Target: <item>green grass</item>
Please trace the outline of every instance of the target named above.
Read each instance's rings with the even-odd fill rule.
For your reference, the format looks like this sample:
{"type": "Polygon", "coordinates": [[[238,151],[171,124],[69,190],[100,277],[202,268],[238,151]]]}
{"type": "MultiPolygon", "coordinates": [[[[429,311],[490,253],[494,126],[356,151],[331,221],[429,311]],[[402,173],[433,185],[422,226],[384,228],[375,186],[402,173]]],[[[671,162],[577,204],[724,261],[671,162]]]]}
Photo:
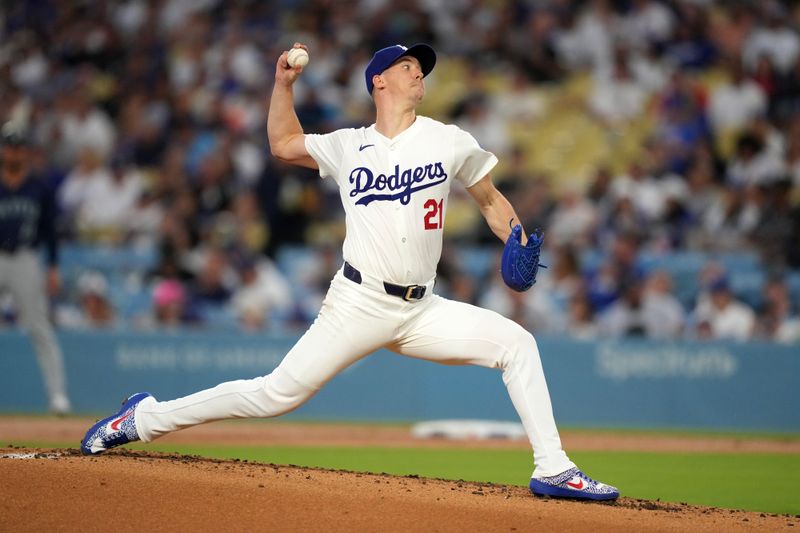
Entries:
{"type": "Polygon", "coordinates": [[[793,431],[758,431],[711,429],[681,428],[677,427],[671,428],[663,428],[599,427],[595,428],[584,426],[579,427],[559,426],[561,434],[570,432],[577,433],[584,433],[592,435],[602,434],[615,435],[644,436],[665,436],[699,438],[731,438],[739,440],[766,440],[780,442],[800,440],[800,433],[793,431]]]}
{"type": "MultiPolygon", "coordinates": [[[[800,454],[741,453],[737,454],[630,452],[572,452],[570,457],[593,477],[618,486],[624,496],[774,513],[800,514],[800,491],[796,479],[800,469],[800,454]]],[[[130,448],[181,453],[220,458],[236,458],[262,462],[404,475],[413,474],[428,477],[482,481],[526,486],[532,465],[531,455],[527,451],[513,450],[343,447],[271,446],[139,445],[130,448]]],[[[46,443],[47,447],[75,447],[77,443],[46,443]]],[[[44,447],[42,443],[15,442],[16,445],[44,447]]]]}

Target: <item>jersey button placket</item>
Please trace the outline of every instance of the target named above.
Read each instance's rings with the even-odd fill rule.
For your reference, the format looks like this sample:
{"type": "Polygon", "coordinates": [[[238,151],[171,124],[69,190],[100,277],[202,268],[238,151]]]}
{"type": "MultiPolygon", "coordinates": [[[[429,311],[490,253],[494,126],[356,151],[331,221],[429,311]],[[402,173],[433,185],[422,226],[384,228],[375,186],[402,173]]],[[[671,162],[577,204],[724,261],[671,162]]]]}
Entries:
{"type": "MultiPolygon", "coordinates": [[[[397,160],[395,151],[396,149],[396,143],[391,141],[388,145],[389,154],[390,166],[393,170],[395,164],[397,164],[397,160]]],[[[403,206],[399,201],[395,201],[394,204],[395,211],[399,211],[403,206]]]]}
{"type": "MultiPolygon", "coordinates": [[[[407,237],[409,234],[409,222],[408,217],[413,215],[414,208],[411,202],[404,207],[399,200],[394,200],[395,206],[395,210],[397,213],[398,233],[400,237],[400,247],[401,251],[400,258],[403,268],[407,272],[406,276],[410,275],[411,270],[410,265],[411,258],[408,252],[407,237]],[[405,207],[405,212],[399,211],[405,207]]],[[[399,165],[401,173],[403,169],[403,162],[399,160],[397,147],[397,143],[389,143],[389,152],[390,168],[394,169],[395,165],[399,165]]]]}

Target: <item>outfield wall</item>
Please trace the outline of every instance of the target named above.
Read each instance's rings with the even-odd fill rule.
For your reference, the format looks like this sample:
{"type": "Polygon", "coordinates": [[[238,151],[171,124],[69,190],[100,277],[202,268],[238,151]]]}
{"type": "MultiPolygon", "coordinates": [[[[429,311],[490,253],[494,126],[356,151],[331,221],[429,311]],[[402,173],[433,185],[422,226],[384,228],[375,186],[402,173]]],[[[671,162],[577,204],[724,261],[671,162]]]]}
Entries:
{"type": "MultiPolygon", "coordinates": [[[[800,431],[800,347],[761,343],[744,344],[634,341],[581,342],[541,336],[538,340],[558,422],[562,425],[600,427],[683,428],[800,431]]],[[[251,334],[185,333],[62,333],[58,334],[65,353],[70,392],[76,412],[100,413],[112,409],[128,393],[147,390],[166,400],[229,380],[268,374],[280,361],[297,337],[251,334]]],[[[446,367],[381,351],[345,370],[291,417],[349,420],[418,420],[442,418],[475,418],[517,420],[498,370],[466,367],[446,367]]],[[[18,332],[0,332],[0,412],[40,412],[45,410],[43,387],[28,338],[18,332]]]]}

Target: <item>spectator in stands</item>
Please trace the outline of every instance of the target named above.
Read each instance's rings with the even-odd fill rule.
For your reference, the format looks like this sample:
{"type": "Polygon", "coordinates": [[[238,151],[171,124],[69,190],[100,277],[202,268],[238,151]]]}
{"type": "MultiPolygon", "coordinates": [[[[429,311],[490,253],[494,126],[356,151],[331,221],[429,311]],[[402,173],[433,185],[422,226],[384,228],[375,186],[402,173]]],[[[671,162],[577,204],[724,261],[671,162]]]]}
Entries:
{"type": "Polygon", "coordinates": [[[187,297],[186,292],[181,282],[175,279],[166,279],[157,283],[153,289],[153,322],[148,321],[143,325],[148,328],[157,328],[174,329],[189,325],[195,325],[199,323],[198,315],[187,307],[187,297]]]}
{"type": "Polygon", "coordinates": [[[710,35],[723,59],[730,60],[735,58],[740,59],[745,41],[756,23],[756,14],[752,4],[742,2],[730,3],[723,9],[719,9],[711,18],[710,35]]]}
{"type": "MultiPolygon", "coordinates": [[[[706,211],[702,221],[704,237],[703,244],[707,249],[722,250],[734,250],[746,247],[746,236],[755,225],[754,216],[758,216],[752,203],[750,209],[746,209],[743,192],[732,188],[723,188],[706,211]]],[[[753,195],[758,193],[757,188],[753,188],[753,195]]]]}
{"type": "Polygon", "coordinates": [[[197,219],[197,203],[194,195],[189,187],[180,187],[174,194],[167,203],[165,212],[161,222],[160,231],[164,239],[179,257],[189,253],[200,242],[199,225],[197,219]]]}
{"type": "Polygon", "coordinates": [[[144,248],[155,249],[160,241],[161,235],[159,230],[164,222],[165,212],[163,201],[154,190],[152,186],[145,185],[136,203],[133,207],[127,222],[132,245],[144,248]]]}
{"type": "Polygon", "coordinates": [[[571,299],[569,305],[568,321],[566,331],[571,337],[580,340],[594,340],[599,334],[597,323],[594,319],[594,315],[591,303],[584,292],[578,292],[571,299]]]}
{"type": "Polygon", "coordinates": [[[706,103],[705,90],[682,70],[675,70],[668,85],[656,96],[657,124],[654,136],[655,143],[663,144],[666,153],[666,167],[673,172],[684,175],[692,159],[696,147],[709,138],[709,129],[704,110],[706,103]]]}
{"type": "Polygon", "coordinates": [[[526,305],[530,310],[528,321],[541,332],[555,332],[564,331],[568,323],[569,303],[574,295],[584,289],[579,257],[576,249],[568,245],[562,246],[549,246],[549,253],[547,253],[548,275],[540,278],[537,282],[535,291],[530,291],[526,299],[526,305]]]}
{"type": "MultiPolygon", "coordinates": [[[[546,176],[527,172],[520,168],[517,174],[519,178],[510,195],[514,204],[519,206],[520,211],[524,211],[524,215],[520,215],[524,227],[539,228],[548,228],[551,224],[551,218],[556,207],[551,180],[546,176]]],[[[522,165],[522,156],[518,162],[522,165]]]]}
{"type": "Polygon", "coordinates": [[[63,307],[57,310],[57,321],[60,327],[71,329],[105,329],[114,327],[118,325],[114,308],[109,300],[108,289],[108,284],[104,275],[99,272],[92,271],[83,273],[78,280],[78,304],[63,307]]]}
{"type": "Polygon", "coordinates": [[[674,33],[665,45],[664,53],[666,61],[682,70],[690,71],[703,69],[711,66],[717,57],[717,52],[709,30],[709,14],[707,8],[694,2],[681,2],[677,4],[680,21],[677,25],[674,33]]]}
{"type": "Polygon", "coordinates": [[[680,302],[673,294],[673,280],[667,271],[658,270],[649,274],[645,281],[643,301],[643,310],[646,332],[648,337],[656,339],[670,339],[679,338],[682,334],[686,319],[686,314],[680,302]]]}
{"type": "Polygon", "coordinates": [[[80,302],[87,325],[93,328],[108,328],[114,326],[116,320],[114,308],[109,299],[108,287],[107,283],[102,275],[98,273],[84,277],[79,280],[80,302]]]}
{"type": "Polygon", "coordinates": [[[769,0],[761,4],[762,12],[762,20],[748,36],[745,42],[742,53],[745,64],[751,70],[755,68],[759,59],[763,54],[769,57],[780,72],[787,72],[800,55],[800,38],[796,30],[787,23],[790,19],[789,13],[782,3],[776,0],[769,0]]]}
{"type": "Polygon", "coordinates": [[[759,59],[755,69],[750,75],[753,81],[763,92],[766,97],[766,104],[769,116],[773,119],[778,118],[779,114],[775,111],[777,102],[775,98],[778,89],[778,85],[780,76],[773,64],[771,59],[767,55],[762,55],[759,59]]]}
{"type": "Polygon", "coordinates": [[[644,165],[638,162],[634,162],[629,165],[627,173],[615,177],[612,186],[616,198],[629,198],[636,215],[645,224],[652,224],[662,219],[665,211],[667,200],[667,193],[663,183],[656,180],[654,176],[648,173],[644,165]]]}
{"type": "Polygon", "coordinates": [[[800,56],[798,56],[789,71],[784,73],[779,73],[774,101],[775,102],[771,102],[773,110],[773,117],[779,118],[795,116],[800,112],[800,56]]]}
{"type": "Polygon", "coordinates": [[[291,265],[282,269],[291,285],[302,288],[294,291],[294,295],[297,300],[296,322],[310,323],[317,315],[319,309],[323,302],[332,277],[341,266],[342,262],[342,253],[340,248],[332,243],[325,243],[318,249],[307,250],[310,259],[303,262],[302,266],[291,265]]]}
{"type": "MultiPolygon", "coordinates": [[[[556,52],[553,41],[558,22],[555,10],[546,7],[530,9],[526,24],[510,28],[507,40],[513,63],[519,65],[521,72],[530,80],[536,83],[560,81],[565,76],[565,71],[559,64],[556,57],[556,52]]],[[[531,109],[531,104],[526,104],[527,109],[531,109]]]]}
{"type": "Polygon", "coordinates": [[[184,283],[190,283],[195,277],[193,273],[189,269],[185,267],[179,252],[170,241],[165,240],[160,243],[158,260],[151,271],[147,272],[145,277],[146,283],[155,283],[167,279],[176,279],[184,283]]]}
{"type": "Polygon", "coordinates": [[[518,68],[512,71],[509,88],[492,96],[491,103],[491,113],[510,127],[529,127],[542,117],[545,111],[545,101],[543,93],[530,83],[524,71],[518,68]]]}
{"type": "Polygon", "coordinates": [[[679,250],[684,248],[695,226],[695,220],[687,206],[689,198],[688,188],[682,179],[675,177],[661,183],[661,188],[665,198],[663,214],[660,218],[660,223],[651,229],[650,244],[658,249],[679,250]]]}
{"type": "Polygon", "coordinates": [[[192,311],[202,316],[206,307],[221,307],[227,304],[232,294],[232,288],[235,284],[235,273],[230,266],[227,255],[220,249],[210,248],[200,255],[200,267],[193,282],[190,284],[187,304],[192,311]]]}
{"type": "Polygon", "coordinates": [[[220,211],[229,209],[233,200],[234,192],[233,176],[228,156],[224,152],[216,151],[204,156],[199,164],[195,186],[195,191],[198,208],[198,215],[201,220],[211,218],[220,211]]]}
{"type": "Polygon", "coordinates": [[[676,17],[669,7],[663,3],[655,0],[634,0],[629,3],[629,9],[622,13],[620,35],[628,46],[633,48],[638,47],[646,49],[664,45],[673,33],[676,23],[676,17]]]}
{"type": "MultiPolygon", "coordinates": [[[[800,344],[800,314],[796,310],[793,314],[790,310],[780,322],[773,338],[775,341],[788,344],[800,344]]],[[[800,300],[795,307],[795,309],[800,308],[800,300]]]]}
{"type": "Polygon", "coordinates": [[[611,127],[618,127],[641,116],[647,102],[647,88],[633,77],[629,68],[627,55],[623,49],[614,57],[613,68],[607,73],[601,71],[597,72],[593,81],[592,89],[588,97],[588,109],[605,124],[611,127]]]}
{"type": "Polygon", "coordinates": [[[775,178],[783,178],[786,172],[785,160],[787,149],[787,139],[783,132],[771,121],[767,115],[760,115],[754,118],[748,129],[762,141],[764,154],[771,162],[775,169],[772,175],[775,178]]]}
{"type": "Polygon", "coordinates": [[[644,279],[628,279],[624,282],[620,297],[603,312],[598,319],[599,329],[602,334],[612,336],[643,336],[654,339],[664,339],[677,338],[682,332],[685,316],[681,305],[671,293],[671,280],[666,272],[656,271],[644,279]]]}
{"type": "Polygon", "coordinates": [[[265,250],[269,236],[269,229],[264,221],[259,207],[258,200],[253,192],[246,190],[240,192],[234,197],[233,206],[237,234],[236,243],[238,247],[252,254],[258,254],[265,250]]]}
{"type": "Polygon", "coordinates": [[[294,305],[294,301],[290,285],[272,262],[266,259],[258,260],[252,256],[245,256],[238,260],[237,269],[240,282],[238,289],[232,295],[230,303],[239,323],[246,330],[256,330],[269,328],[275,319],[280,319],[291,315],[294,305]]]}
{"type": "Polygon", "coordinates": [[[476,93],[468,96],[458,111],[455,123],[464,130],[472,132],[478,142],[487,150],[491,151],[499,156],[503,156],[511,150],[511,143],[506,124],[497,113],[492,112],[489,97],[483,93],[476,93]]]}
{"type": "Polygon", "coordinates": [[[100,183],[111,181],[110,171],[103,163],[101,156],[93,148],[87,147],[79,152],[76,165],[67,175],[58,192],[58,200],[65,219],[65,223],[74,233],[78,233],[78,222],[81,217],[81,212],[86,208],[89,192],[100,183]]]}
{"type": "Polygon", "coordinates": [[[712,282],[708,289],[709,297],[700,301],[694,311],[696,323],[708,323],[712,337],[719,340],[729,339],[730,340],[745,341],[752,338],[755,329],[756,319],[754,311],[743,303],[735,299],[730,287],[728,279],[724,277],[720,277],[712,282]]]}
{"type": "Polygon", "coordinates": [[[695,304],[697,306],[703,306],[708,305],[709,289],[715,281],[728,277],[725,267],[718,260],[708,260],[702,266],[696,274],[696,284],[698,288],[695,304]]]}
{"type": "Polygon", "coordinates": [[[588,66],[593,69],[607,70],[613,61],[614,38],[617,33],[618,18],[614,12],[612,4],[609,0],[592,0],[588,2],[583,2],[575,9],[579,10],[577,28],[582,47],[582,52],[588,62],[588,66]]]}
{"type": "Polygon", "coordinates": [[[792,313],[789,288],[783,276],[772,276],[767,280],[762,289],[762,304],[758,316],[755,337],[764,340],[774,340],[780,342],[789,343],[800,341],[800,318],[792,313]]]}
{"type": "Polygon", "coordinates": [[[77,227],[84,240],[100,242],[121,242],[126,239],[130,231],[130,223],[143,188],[141,175],[121,157],[113,157],[109,172],[98,173],[95,178],[87,184],[77,215],[77,227]]]}
{"type": "Polygon", "coordinates": [[[116,127],[107,114],[93,103],[90,98],[91,90],[87,83],[73,88],[63,112],[59,117],[57,126],[61,141],[66,153],[72,156],[72,160],[83,150],[90,148],[95,152],[100,161],[106,161],[111,155],[114,148],[116,133],[116,127]]]}
{"type": "Polygon", "coordinates": [[[610,252],[597,269],[586,274],[586,291],[593,310],[598,315],[621,296],[626,287],[633,281],[642,279],[643,273],[638,257],[639,237],[635,234],[626,232],[613,235],[610,247],[610,252]]]}
{"type": "Polygon", "coordinates": [[[170,116],[170,109],[163,95],[148,92],[146,89],[138,89],[134,88],[127,95],[120,95],[119,112],[117,120],[119,124],[119,138],[118,147],[137,167],[148,168],[154,168],[158,167],[162,159],[169,140],[165,136],[170,116]]]}
{"type": "Polygon", "coordinates": [[[759,253],[763,265],[767,265],[772,269],[786,267],[789,261],[789,257],[798,246],[798,241],[794,240],[794,232],[792,216],[791,182],[787,179],[782,179],[760,188],[763,200],[763,205],[759,213],[758,219],[751,233],[752,240],[759,253]]]}
{"type": "Polygon", "coordinates": [[[754,81],[746,77],[742,66],[738,60],[732,60],[727,66],[727,72],[729,80],[717,86],[711,94],[708,110],[709,120],[714,131],[717,136],[733,131],[740,131],[754,119],[767,112],[767,96],[762,87],[754,81]]]}
{"type": "Polygon", "coordinates": [[[746,131],[737,140],[735,156],[729,161],[726,173],[726,182],[731,186],[738,188],[750,186],[767,184],[782,176],[785,171],[783,163],[776,155],[765,150],[764,142],[762,138],[751,131],[746,131]]]}
{"type": "Polygon", "coordinates": [[[558,64],[563,69],[569,71],[585,69],[591,65],[590,54],[582,36],[578,24],[578,18],[574,9],[557,10],[557,21],[556,28],[553,34],[553,46],[558,64]]]}
{"type": "Polygon", "coordinates": [[[603,224],[603,221],[608,220],[615,206],[616,199],[614,198],[613,183],[613,176],[610,169],[605,166],[598,166],[594,171],[594,175],[590,178],[588,187],[585,193],[587,200],[591,202],[595,207],[599,224],[603,224]]]}
{"type": "Polygon", "coordinates": [[[593,205],[588,202],[576,184],[567,184],[563,188],[557,205],[551,216],[548,229],[548,238],[552,243],[557,245],[570,244],[576,246],[583,246],[589,244],[597,222],[597,216],[593,205]]]}
{"type": "Polygon", "coordinates": [[[36,41],[33,35],[22,35],[16,42],[17,47],[15,56],[11,63],[10,74],[10,78],[13,84],[29,92],[34,92],[40,89],[45,82],[50,65],[48,60],[40,43],[36,41]]]}
{"type": "Polygon", "coordinates": [[[552,248],[552,270],[546,278],[548,284],[556,299],[563,303],[571,299],[571,297],[583,288],[583,283],[579,256],[577,249],[573,246],[565,245],[552,248]]]}
{"type": "Polygon", "coordinates": [[[688,337],[690,338],[703,341],[709,341],[714,340],[714,335],[710,323],[706,320],[700,320],[696,325],[693,337],[688,337]]]}
{"type": "Polygon", "coordinates": [[[643,337],[647,335],[647,326],[643,306],[643,283],[641,279],[627,279],[622,282],[620,289],[620,296],[598,316],[598,326],[602,336],[618,337],[630,336],[643,337]]]}
{"type": "Polygon", "coordinates": [[[712,237],[706,230],[705,225],[709,217],[709,213],[714,206],[721,205],[719,198],[723,193],[717,183],[712,165],[706,160],[701,159],[693,162],[687,173],[687,194],[684,203],[689,219],[692,223],[689,229],[686,245],[691,248],[698,248],[707,247],[712,237]]]}
{"type": "Polygon", "coordinates": [[[663,88],[668,82],[672,75],[673,66],[660,59],[658,47],[654,44],[642,49],[633,48],[628,55],[628,67],[633,77],[642,88],[647,92],[648,96],[655,94],[663,88]]]}
{"type": "Polygon", "coordinates": [[[648,229],[646,217],[634,206],[632,194],[624,188],[620,188],[613,193],[614,202],[611,206],[611,210],[598,226],[596,240],[604,247],[615,239],[616,235],[623,234],[631,235],[644,240],[648,229]]]}
{"type": "Polygon", "coordinates": [[[477,305],[478,289],[478,284],[476,279],[465,272],[460,270],[456,270],[451,277],[448,286],[448,290],[444,293],[446,297],[454,300],[477,305]]]}

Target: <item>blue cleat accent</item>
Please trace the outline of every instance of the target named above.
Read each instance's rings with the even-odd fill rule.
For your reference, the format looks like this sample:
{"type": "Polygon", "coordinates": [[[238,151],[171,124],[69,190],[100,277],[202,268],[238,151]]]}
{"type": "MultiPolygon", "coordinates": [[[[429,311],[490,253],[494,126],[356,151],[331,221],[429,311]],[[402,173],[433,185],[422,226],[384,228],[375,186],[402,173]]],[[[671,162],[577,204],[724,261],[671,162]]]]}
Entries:
{"type": "Polygon", "coordinates": [[[132,395],[123,402],[120,410],[113,415],[98,421],[88,431],[81,442],[80,448],[83,455],[98,455],[111,448],[132,442],[140,440],[135,426],[135,409],[142,400],[153,396],[149,393],[143,392],[132,395]]]}
{"type": "Polygon", "coordinates": [[[562,498],[597,500],[612,500],[619,497],[618,488],[593,480],[576,467],[555,476],[531,479],[529,487],[533,494],[539,496],[548,496],[562,498]]]}

